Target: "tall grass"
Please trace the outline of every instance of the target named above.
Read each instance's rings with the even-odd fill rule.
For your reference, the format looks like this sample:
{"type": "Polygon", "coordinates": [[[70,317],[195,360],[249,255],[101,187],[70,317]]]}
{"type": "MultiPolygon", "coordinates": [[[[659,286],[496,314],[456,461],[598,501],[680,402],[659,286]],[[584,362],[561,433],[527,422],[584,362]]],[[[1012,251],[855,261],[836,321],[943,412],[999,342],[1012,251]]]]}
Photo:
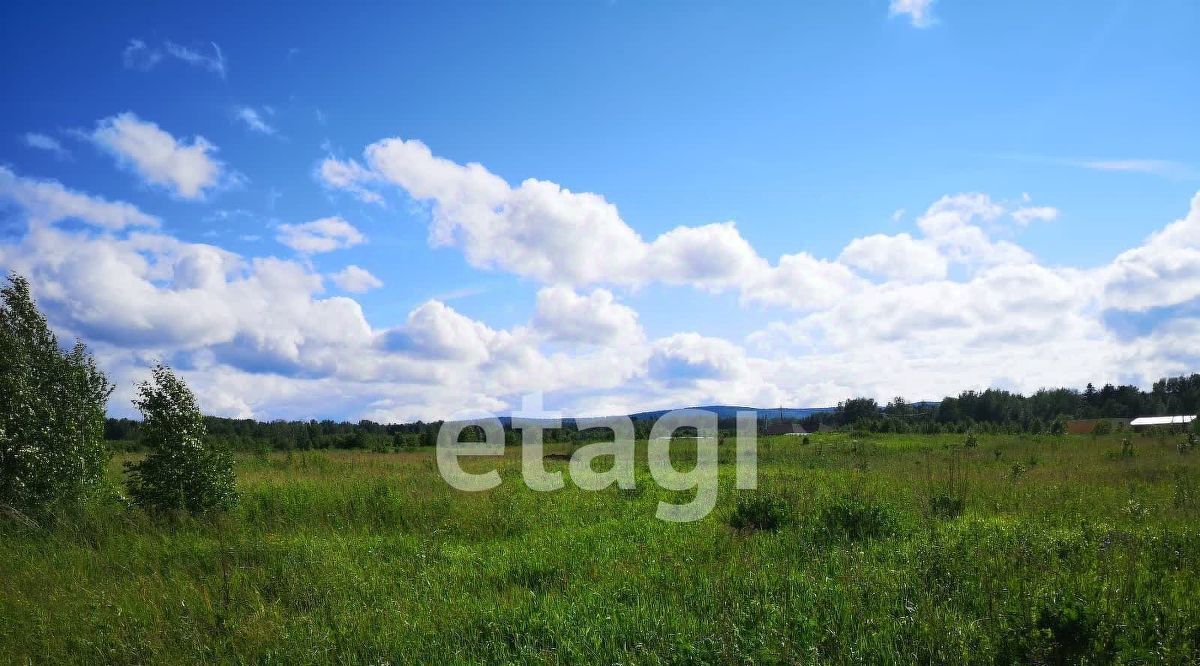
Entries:
{"type": "MultiPolygon", "coordinates": [[[[243,457],[236,464],[241,502],[232,513],[214,520],[154,519],[113,502],[95,504],[42,529],[0,525],[0,661],[15,663],[147,663],[211,661],[283,663],[439,663],[502,662],[586,663],[777,662],[820,663],[1187,663],[1200,659],[1200,541],[1199,456],[1181,454],[1172,438],[1135,439],[1134,456],[1121,456],[1121,438],[980,436],[978,447],[964,448],[960,437],[815,435],[809,447],[785,437],[760,443],[760,494],[770,498],[769,511],[743,499],[741,512],[770,516],[770,529],[740,529],[731,455],[723,450],[718,508],[700,523],[670,524],[653,518],[658,500],[687,500],[653,485],[639,447],[638,490],[535,492],[521,484],[519,449],[500,459],[470,460],[472,466],[500,465],[503,485],[491,491],[464,495],[440,479],[430,449],[404,453],[318,452],[243,457]],[[950,510],[932,510],[941,495],[954,498],[950,510]]],[[[681,470],[695,460],[681,441],[675,456],[681,470]]]]}

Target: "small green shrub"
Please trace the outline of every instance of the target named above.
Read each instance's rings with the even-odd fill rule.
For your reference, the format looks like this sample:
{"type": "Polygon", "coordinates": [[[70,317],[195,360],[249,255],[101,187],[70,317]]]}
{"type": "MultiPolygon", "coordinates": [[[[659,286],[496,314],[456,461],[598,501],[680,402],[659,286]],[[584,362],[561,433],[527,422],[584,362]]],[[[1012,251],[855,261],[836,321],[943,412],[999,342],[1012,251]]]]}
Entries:
{"type": "Polygon", "coordinates": [[[1198,441],[1196,433],[1189,433],[1184,440],[1182,440],[1177,447],[1180,454],[1187,454],[1196,448],[1198,441]]]}
{"type": "Polygon", "coordinates": [[[1094,653],[1094,644],[1098,636],[1100,621],[1095,609],[1078,599],[1050,599],[1040,608],[1035,625],[1037,638],[1029,656],[1033,663],[1079,663],[1084,658],[1094,653]]]}
{"type": "Polygon", "coordinates": [[[787,504],[783,499],[768,493],[751,493],[743,492],[738,495],[736,507],[729,520],[730,527],[740,530],[758,530],[775,531],[787,522],[788,512],[787,504]]]}
{"type": "Polygon", "coordinates": [[[966,498],[960,493],[956,493],[949,490],[941,490],[933,492],[929,499],[929,512],[932,517],[947,520],[957,518],[963,513],[966,503],[966,498]]]}
{"type": "Polygon", "coordinates": [[[889,537],[898,533],[899,519],[894,509],[888,506],[876,503],[856,495],[850,495],[839,498],[822,508],[819,517],[819,527],[826,537],[856,541],[876,539],[889,537]]]}
{"type": "Polygon", "coordinates": [[[978,446],[978,439],[974,433],[968,433],[967,437],[964,444],[967,448],[974,448],[978,446]]]}
{"type": "Polygon", "coordinates": [[[1150,515],[1150,509],[1140,499],[1133,497],[1128,500],[1122,511],[1137,523],[1143,521],[1150,515]]]}

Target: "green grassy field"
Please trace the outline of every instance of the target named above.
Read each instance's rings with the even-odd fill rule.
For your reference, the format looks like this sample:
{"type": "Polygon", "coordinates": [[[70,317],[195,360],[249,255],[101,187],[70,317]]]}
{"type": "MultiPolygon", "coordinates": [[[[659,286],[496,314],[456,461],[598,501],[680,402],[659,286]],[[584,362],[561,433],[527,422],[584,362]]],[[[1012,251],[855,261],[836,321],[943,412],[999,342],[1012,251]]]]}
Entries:
{"type": "MultiPolygon", "coordinates": [[[[471,662],[628,663],[1194,663],[1200,656],[1200,452],[1179,453],[1176,438],[1134,438],[1134,456],[1121,456],[1120,438],[981,437],[977,447],[963,448],[961,436],[859,437],[831,433],[803,447],[795,437],[760,441],[759,495],[734,492],[732,442],[721,447],[721,488],[716,510],[700,523],[670,524],[653,518],[657,501],[689,496],[657,488],[640,462],[637,490],[532,492],[521,483],[519,449],[472,464],[500,466],[505,483],[491,492],[453,492],[438,475],[432,449],[397,454],[319,452],[242,457],[236,466],[242,500],[234,513],[209,521],[153,519],[110,502],[62,519],[51,530],[0,526],[0,661],[11,663],[151,663],[209,661],[271,663],[438,663],[471,662]],[[755,495],[784,522],[776,531],[730,528],[730,514],[755,495]]],[[[681,467],[687,466],[686,442],[677,442],[681,467]]]]}

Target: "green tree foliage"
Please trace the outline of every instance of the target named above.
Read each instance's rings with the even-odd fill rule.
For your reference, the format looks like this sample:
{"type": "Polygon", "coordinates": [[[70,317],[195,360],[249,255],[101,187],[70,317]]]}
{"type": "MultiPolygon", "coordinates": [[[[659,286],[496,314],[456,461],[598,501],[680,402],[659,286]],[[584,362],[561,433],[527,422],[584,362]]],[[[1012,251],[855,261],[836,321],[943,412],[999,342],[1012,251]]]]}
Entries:
{"type": "Polygon", "coordinates": [[[0,504],[26,514],[41,515],[58,503],[79,500],[100,486],[109,455],[104,440],[105,405],[113,389],[81,341],[69,352],[64,352],[30,294],[29,284],[23,277],[13,274],[0,292],[0,471],[0,504]]]}
{"type": "Polygon", "coordinates": [[[852,398],[838,405],[838,410],[842,423],[849,425],[853,425],[860,422],[878,418],[880,411],[879,405],[875,400],[868,398],[852,398]]]}
{"type": "Polygon", "coordinates": [[[184,510],[196,514],[225,509],[236,502],[232,454],[206,440],[206,431],[203,419],[193,393],[167,366],[160,364],[153,369],[153,382],[142,382],[138,389],[139,397],[134,403],[143,416],[142,441],[151,451],[141,462],[127,464],[129,494],[136,504],[145,508],[158,511],[184,510]]]}

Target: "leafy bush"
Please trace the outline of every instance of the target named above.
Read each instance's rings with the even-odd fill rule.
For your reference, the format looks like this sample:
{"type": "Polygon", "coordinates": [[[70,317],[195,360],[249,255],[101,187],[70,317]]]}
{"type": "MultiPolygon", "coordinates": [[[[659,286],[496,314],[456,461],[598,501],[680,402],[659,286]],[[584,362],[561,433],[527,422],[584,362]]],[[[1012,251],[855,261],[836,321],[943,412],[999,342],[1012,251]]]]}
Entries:
{"type": "Polygon", "coordinates": [[[1196,433],[1188,433],[1185,439],[1178,444],[1178,450],[1181,454],[1185,454],[1195,449],[1198,443],[1198,439],[1196,433]]]}
{"type": "Polygon", "coordinates": [[[884,538],[895,535],[898,531],[899,521],[895,510],[888,506],[876,503],[855,495],[850,495],[839,498],[822,508],[819,517],[819,528],[829,538],[843,538],[854,541],[884,538]]]}
{"type": "Polygon", "coordinates": [[[968,433],[967,437],[964,444],[967,448],[974,448],[978,446],[978,439],[974,433],[968,433]]]}
{"type": "Polygon", "coordinates": [[[63,352],[30,294],[28,282],[14,273],[0,292],[0,471],[0,507],[5,513],[44,514],[55,504],[79,499],[100,486],[109,457],[103,434],[106,402],[113,389],[81,341],[69,352],[63,352]]]}
{"type": "Polygon", "coordinates": [[[206,431],[199,408],[191,391],[167,366],[160,364],[153,369],[153,382],[143,382],[139,387],[139,398],[134,402],[143,416],[143,443],[151,450],[146,459],[136,463],[127,463],[129,495],[138,506],[157,511],[184,510],[196,514],[225,509],[236,502],[231,453],[206,441],[206,431]]]}
{"type": "Polygon", "coordinates": [[[953,492],[949,490],[941,490],[933,492],[929,499],[929,512],[933,517],[950,520],[956,518],[962,514],[965,508],[966,500],[962,494],[953,492]]]}
{"type": "Polygon", "coordinates": [[[786,523],[788,515],[787,504],[782,498],[766,493],[749,493],[743,492],[738,495],[735,509],[729,520],[729,524],[734,528],[740,530],[761,530],[774,531],[786,523]]]}
{"type": "Polygon", "coordinates": [[[1050,663],[1080,663],[1081,659],[1095,653],[1094,645],[1099,633],[1100,622],[1095,609],[1077,598],[1049,599],[1039,610],[1035,626],[1037,636],[1029,656],[1033,662],[1050,663]]]}

